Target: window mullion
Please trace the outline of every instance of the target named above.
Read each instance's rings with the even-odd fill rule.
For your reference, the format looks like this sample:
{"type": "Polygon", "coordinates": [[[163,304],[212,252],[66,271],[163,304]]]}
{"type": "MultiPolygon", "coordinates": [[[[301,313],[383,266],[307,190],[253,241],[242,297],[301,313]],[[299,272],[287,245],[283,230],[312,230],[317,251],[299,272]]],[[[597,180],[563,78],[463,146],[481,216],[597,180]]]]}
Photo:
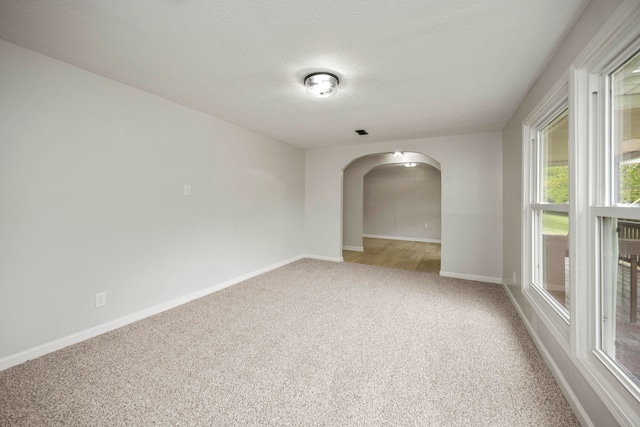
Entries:
{"type": "Polygon", "coordinates": [[[530,208],[537,210],[549,212],[561,212],[568,213],[570,204],[564,204],[542,203],[532,203],[530,208]]]}

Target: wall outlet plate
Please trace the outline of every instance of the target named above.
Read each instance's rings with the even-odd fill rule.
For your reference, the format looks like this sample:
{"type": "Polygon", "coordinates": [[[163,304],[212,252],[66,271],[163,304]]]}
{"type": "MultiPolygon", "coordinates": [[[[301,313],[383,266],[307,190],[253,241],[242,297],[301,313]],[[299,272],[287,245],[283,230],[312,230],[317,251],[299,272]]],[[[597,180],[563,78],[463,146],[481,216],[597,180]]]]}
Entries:
{"type": "Polygon", "coordinates": [[[105,306],[107,302],[106,297],[106,291],[101,292],[97,293],[96,292],[95,301],[95,306],[96,308],[100,307],[105,306]]]}

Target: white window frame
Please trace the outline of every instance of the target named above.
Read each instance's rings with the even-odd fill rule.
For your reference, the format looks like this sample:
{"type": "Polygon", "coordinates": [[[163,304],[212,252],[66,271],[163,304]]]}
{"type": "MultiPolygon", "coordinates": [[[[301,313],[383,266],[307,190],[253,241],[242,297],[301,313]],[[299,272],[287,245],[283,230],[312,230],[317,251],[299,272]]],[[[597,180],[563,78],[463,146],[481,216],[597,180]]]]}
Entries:
{"type": "Polygon", "coordinates": [[[571,355],[579,369],[605,404],[622,425],[636,425],[640,417],[640,387],[632,381],[608,355],[601,350],[601,318],[602,296],[600,290],[602,272],[600,262],[602,218],[617,218],[640,219],[640,211],[637,207],[617,206],[612,203],[612,155],[609,144],[610,115],[608,98],[609,88],[608,76],[640,48],[640,1],[625,1],[594,40],[576,60],[570,71],[570,109],[572,114],[570,124],[570,180],[576,183],[570,203],[570,233],[572,294],[571,355]]]}
{"type": "MultiPolygon", "coordinates": [[[[570,175],[569,204],[560,204],[538,203],[540,173],[539,161],[538,131],[569,107],[569,120],[572,115],[569,104],[569,87],[567,74],[552,89],[549,93],[523,122],[523,156],[522,160],[523,178],[523,189],[522,210],[524,214],[522,232],[523,249],[522,254],[522,292],[529,303],[550,329],[568,353],[570,346],[570,319],[571,307],[568,311],[562,306],[546,291],[540,286],[533,283],[538,274],[538,269],[534,264],[535,257],[541,253],[540,241],[535,238],[534,219],[535,212],[570,212],[573,177],[571,177],[571,164],[569,164],[570,175]]],[[[573,264],[571,247],[569,251],[571,265],[573,264]]]]}

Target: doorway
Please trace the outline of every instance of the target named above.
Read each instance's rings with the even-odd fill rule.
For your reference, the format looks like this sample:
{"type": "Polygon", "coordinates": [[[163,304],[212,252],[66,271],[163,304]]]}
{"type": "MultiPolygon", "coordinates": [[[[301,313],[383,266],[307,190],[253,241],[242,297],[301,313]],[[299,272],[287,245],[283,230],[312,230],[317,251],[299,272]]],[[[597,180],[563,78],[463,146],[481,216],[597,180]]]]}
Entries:
{"type": "Polygon", "coordinates": [[[439,274],[441,261],[441,174],[438,162],[420,153],[403,153],[403,158],[391,157],[391,153],[364,156],[351,163],[343,172],[343,257],[344,261],[434,273],[439,274]]]}

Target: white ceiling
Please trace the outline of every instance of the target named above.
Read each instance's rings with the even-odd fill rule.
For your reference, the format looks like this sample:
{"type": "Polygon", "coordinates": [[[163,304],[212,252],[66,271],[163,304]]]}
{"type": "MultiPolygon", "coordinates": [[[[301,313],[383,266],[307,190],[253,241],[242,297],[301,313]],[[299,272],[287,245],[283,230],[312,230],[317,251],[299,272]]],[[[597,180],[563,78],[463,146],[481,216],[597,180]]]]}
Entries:
{"type": "Polygon", "coordinates": [[[501,130],[586,5],[588,0],[253,0],[0,0],[0,38],[158,95],[244,127],[303,148],[501,130]],[[313,99],[305,94],[302,80],[307,73],[328,69],[341,78],[338,95],[327,99],[313,99]],[[355,129],[367,129],[369,136],[357,136],[355,129]]]}

